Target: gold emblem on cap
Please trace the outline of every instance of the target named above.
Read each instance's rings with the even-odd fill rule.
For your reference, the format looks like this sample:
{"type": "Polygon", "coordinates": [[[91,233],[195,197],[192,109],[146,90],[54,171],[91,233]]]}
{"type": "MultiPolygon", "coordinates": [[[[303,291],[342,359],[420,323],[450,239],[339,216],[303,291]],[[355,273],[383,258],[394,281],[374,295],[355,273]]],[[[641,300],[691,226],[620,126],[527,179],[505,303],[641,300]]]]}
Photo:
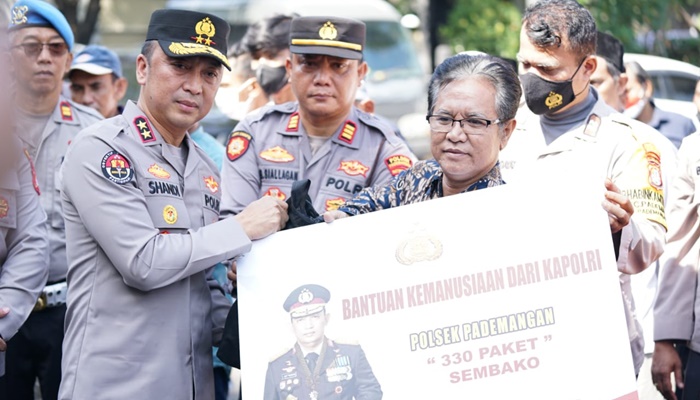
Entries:
{"type": "Polygon", "coordinates": [[[208,16],[202,20],[197,23],[195,27],[196,34],[199,35],[195,39],[196,43],[200,44],[204,44],[209,46],[216,43],[211,40],[215,34],[215,27],[208,16]]]}
{"type": "Polygon", "coordinates": [[[548,97],[547,97],[545,101],[545,105],[550,109],[554,108],[562,104],[563,97],[559,94],[554,92],[550,92],[548,97]]]}
{"type": "Polygon", "coordinates": [[[299,303],[306,304],[310,302],[314,299],[313,293],[311,293],[308,289],[304,288],[299,295],[298,298],[299,303]]]}
{"type": "Polygon", "coordinates": [[[26,6],[19,6],[13,7],[12,12],[12,24],[14,25],[18,25],[26,23],[27,21],[26,13],[28,12],[28,6],[24,5],[26,6]]]}
{"type": "Polygon", "coordinates": [[[321,27],[319,31],[319,35],[321,39],[330,40],[334,40],[336,39],[338,34],[337,30],[333,24],[332,22],[328,21],[321,27]]]}

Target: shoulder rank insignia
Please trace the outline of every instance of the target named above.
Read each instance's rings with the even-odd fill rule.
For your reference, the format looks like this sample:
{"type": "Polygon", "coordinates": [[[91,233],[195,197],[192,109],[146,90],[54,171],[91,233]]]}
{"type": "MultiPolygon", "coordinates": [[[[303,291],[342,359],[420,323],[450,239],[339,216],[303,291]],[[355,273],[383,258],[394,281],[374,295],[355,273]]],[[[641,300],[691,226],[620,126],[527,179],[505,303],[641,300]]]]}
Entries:
{"type": "Polygon", "coordinates": [[[587,122],[584,129],[584,135],[594,138],[596,137],[601,124],[601,118],[596,114],[591,114],[588,118],[587,122]]]}
{"type": "Polygon", "coordinates": [[[341,205],[345,203],[345,199],[341,197],[337,197],[339,198],[334,198],[326,200],[325,204],[326,206],[326,211],[333,211],[338,209],[341,205]]]}
{"type": "Polygon", "coordinates": [[[170,173],[166,170],[158,165],[154,163],[148,169],[149,173],[157,178],[163,179],[167,179],[171,177],[170,173]]]}
{"type": "Polygon", "coordinates": [[[271,187],[264,193],[263,197],[272,197],[277,198],[281,200],[285,200],[287,196],[279,188],[275,187],[271,187]]]}
{"type": "Polygon", "coordinates": [[[29,150],[24,149],[24,153],[29,162],[32,175],[32,180],[33,186],[37,194],[39,195],[41,194],[36,172],[34,164],[32,159],[28,151],[29,150]]]}
{"type": "Polygon", "coordinates": [[[143,116],[137,116],[133,121],[134,125],[139,133],[139,135],[143,143],[152,142],[156,140],[150,125],[147,119],[143,116]]]}
{"type": "Polygon", "coordinates": [[[113,150],[106,153],[102,158],[101,167],[103,174],[108,180],[118,184],[124,184],[129,182],[132,180],[134,173],[129,161],[124,156],[113,150]]]}
{"type": "Polygon", "coordinates": [[[298,112],[295,112],[290,116],[286,129],[287,132],[297,132],[299,128],[299,119],[300,117],[298,112]]]}
{"type": "Polygon", "coordinates": [[[278,163],[285,163],[290,162],[295,160],[295,157],[285,149],[279,146],[275,146],[275,147],[262,151],[259,155],[262,159],[273,162],[278,163]]]}
{"type": "Polygon", "coordinates": [[[362,175],[363,177],[367,177],[367,173],[370,168],[364,165],[356,160],[351,161],[341,161],[338,170],[344,172],[350,176],[357,176],[362,175]]]}
{"type": "Polygon", "coordinates": [[[218,183],[213,176],[208,176],[210,177],[204,177],[204,182],[206,187],[214,194],[218,192],[219,190],[219,185],[218,183]]]}
{"type": "Polygon", "coordinates": [[[64,101],[60,103],[60,108],[61,116],[64,121],[73,121],[73,118],[72,109],[70,105],[67,101],[64,101]]]}
{"type": "Polygon", "coordinates": [[[227,144],[227,156],[230,161],[234,161],[240,157],[245,154],[249,147],[250,141],[253,137],[249,134],[241,131],[234,131],[231,135],[227,144]]]}
{"type": "Polygon", "coordinates": [[[9,210],[9,206],[8,202],[4,197],[0,196],[0,218],[5,218],[8,214],[9,210]]]}
{"type": "Polygon", "coordinates": [[[348,120],[345,124],[340,133],[339,138],[342,141],[349,144],[352,144],[356,131],[356,124],[353,122],[348,120]]]}
{"type": "Polygon", "coordinates": [[[385,159],[385,164],[389,170],[392,176],[396,176],[403,171],[409,169],[412,165],[412,160],[408,157],[404,155],[394,155],[385,159]]]}

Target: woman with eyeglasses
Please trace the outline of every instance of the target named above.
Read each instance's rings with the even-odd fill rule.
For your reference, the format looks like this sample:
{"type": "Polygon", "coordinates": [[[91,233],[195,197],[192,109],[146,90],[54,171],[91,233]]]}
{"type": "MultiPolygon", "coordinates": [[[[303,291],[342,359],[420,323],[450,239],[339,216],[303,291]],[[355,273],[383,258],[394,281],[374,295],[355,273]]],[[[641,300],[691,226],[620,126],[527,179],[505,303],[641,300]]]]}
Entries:
{"type": "Polygon", "coordinates": [[[337,210],[326,212],[324,218],[326,222],[345,217],[485,188],[503,184],[498,161],[499,153],[506,145],[516,125],[515,117],[521,95],[521,86],[516,72],[507,62],[492,56],[459,54],[447,59],[436,68],[429,85],[427,119],[431,132],[431,148],[433,159],[419,162],[397,176],[386,185],[366,188],[354,198],[348,201],[337,210]]]}

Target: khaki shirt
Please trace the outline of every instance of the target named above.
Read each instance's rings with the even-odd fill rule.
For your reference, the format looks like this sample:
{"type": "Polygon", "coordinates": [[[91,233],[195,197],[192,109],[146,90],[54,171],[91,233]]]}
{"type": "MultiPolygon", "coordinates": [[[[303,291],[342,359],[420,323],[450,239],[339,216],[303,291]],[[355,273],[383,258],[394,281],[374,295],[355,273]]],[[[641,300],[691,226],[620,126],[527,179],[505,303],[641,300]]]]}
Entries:
{"type": "Polygon", "coordinates": [[[300,118],[297,103],[286,103],[251,114],[236,126],[229,139],[222,173],[223,185],[222,214],[236,214],[253,201],[265,196],[275,196],[285,201],[290,194],[294,180],[307,179],[311,181],[309,195],[317,212],[321,213],[335,209],[346,200],[352,198],[365,187],[385,183],[402,171],[411,167],[416,158],[406,145],[391,129],[376,118],[353,107],[347,119],[313,156],[308,137],[300,118]]]}
{"type": "MultiPolygon", "coordinates": [[[[39,143],[33,143],[28,147],[36,149],[36,153],[31,155],[34,160],[39,186],[42,192],[41,203],[47,215],[47,225],[49,241],[49,275],[48,282],[57,282],[65,280],[67,268],[65,248],[65,236],[63,215],[61,206],[59,173],[64,157],[69,145],[80,131],[103,118],[98,112],[90,108],[80,105],[61,97],[41,136],[39,143]]],[[[17,127],[21,138],[21,127],[17,127]]]]}
{"type": "MultiPolygon", "coordinates": [[[[663,251],[666,222],[663,197],[664,182],[660,151],[653,143],[643,140],[648,134],[634,134],[650,127],[634,124],[605,104],[602,100],[598,100],[584,124],[565,133],[547,146],[539,119],[524,106],[517,115],[518,123],[506,148],[501,151],[500,157],[503,177],[508,184],[527,178],[528,174],[536,176],[545,184],[556,185],[556,179],[575,179],[576,173],[598,178],[601,186],[580,188],[587,191],[601,190],[601,203],[605,178],[610,178],[632,202],[635,210],[628,225],[622,229],[617,265],[620,273],[633,274],[642,271],[659,258],[663,251]]],[[[640,368],[644,358],[644,342],[640,324],[636,321],[629,280],[625,277],[620,282],[630,342],[636,371],[640,368]]]]}
{"type": "Polygon", "coordinates": [[[654,310],[654,340],[678,340],[689,341],[689,347],[696,352],[700,352],[700,324],[697,319],[700,312],[700,286],[698,286],[698,271],[700,263],[700,141],[700,133],[695,133],[686,137],[683,141],[678,154],[678,165],[677,174],[669,191],[668,223],[669,227],[666,250],[660,261],[659,288],[654,310]]]}
{"type": "MultiPolygon", "coordinates": [[[[45,224],[46,216],[39,201],[38,188],[33,166],[27,152],[23,151],[18,143],[4,143],[5,146],[16,147],[16,151],[19,155],[16,167],[0,175],[0,235],[3,239],[0,243],[0,307],[9,307],[11,311],[8,315],[0,319],[0,335],[6,341],[13,337],[28,317],[46,283],[48,275],[48,243],[45,224]]],[[[4,353],[0,353],[0,377],[4,372],[4,353]]]]}
{"type": "Polygon", "coordinates": [[[182,145],[189,149],[186,161],[174,159],[162,137],[136,105],[130,101],[122,114],[94,125],[81,133],[71,146],[63,166],[63,202],[68,242],[68,295],[60,399],[214,399],[211,346],[220,340],[230,303],[211,274],[211,266],[249,251],[251,242],[233,217],[219,222],[220,180],[216,166],[187,135],[182,145]]]}

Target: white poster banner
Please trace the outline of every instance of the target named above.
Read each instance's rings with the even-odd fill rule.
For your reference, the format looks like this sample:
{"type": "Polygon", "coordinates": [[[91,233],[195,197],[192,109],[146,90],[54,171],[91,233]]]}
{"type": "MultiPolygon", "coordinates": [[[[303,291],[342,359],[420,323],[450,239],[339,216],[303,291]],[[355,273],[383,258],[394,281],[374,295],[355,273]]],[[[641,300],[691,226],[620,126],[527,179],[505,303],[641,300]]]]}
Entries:
{"type": "Polygon", "coordinates": [[[638,398],[613,247],[606,213],[601,208],[603,193],[580,194],[572,187],[551,188],[507,185],[282,232],[254,244],[252,252],[239,261],[238,283],[243,387],[245,399],[516,399],[550,399],[633,400],[638,398]],[[316,346],[316,360],[308,361],[309,348],[316,346]]]}

